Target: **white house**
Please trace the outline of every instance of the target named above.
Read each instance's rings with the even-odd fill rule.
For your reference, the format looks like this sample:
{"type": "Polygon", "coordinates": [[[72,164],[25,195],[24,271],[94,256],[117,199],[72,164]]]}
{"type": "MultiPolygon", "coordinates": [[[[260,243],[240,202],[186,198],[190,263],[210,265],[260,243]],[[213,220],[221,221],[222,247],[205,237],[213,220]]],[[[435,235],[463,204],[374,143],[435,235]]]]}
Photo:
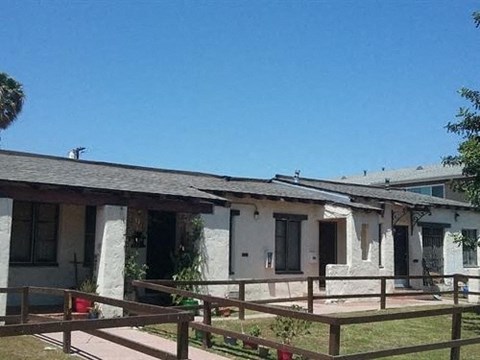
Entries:
{"type": "MultiPolygon", "coordinates": [[[[173,270],[170,254],[185,240],[189,219],[200,214],[204,221],[204,247],[206,254],[205,279],[229,279],[330,275],[422,275],[422,258],[433,272],[444,274],[464,272],[465,268],[477,265],[477,254],[464,251],[452,243],[452,233],[462,231],[477,235],[480,216],[468,204],[398,190],[281,176],[266,180],[231,177],[112,164],[6,151],[0,152],[0,287],[30,285],[72,287],[91,274],[96,277],[100,294],[119,298],[123,296],[123,273],[126,239],[138,233],[146,236],[145,247],[139,246],[140,260],[149,266],[147,278],[170,278],[173,270]]],[[[305,285],[276,285],[247,287],[247,297],[256,298],[274,296],[296,295],[305,291],[305,285]]],[[[325,285],[328,293],[368,291],[378,286],[376,282],[364,282],[360,287],[351,283],[332,282],[325,285]]],[[[231,288],[216,288],[211,290],[218,295],[228,294],[231,288]]],[[[0,294],[0,314],[5,311],[6,297],[0,294]]],[[[397,285],[421,287],[421,281],[397,285]]],[[[10,296],[7,303],[14,306],[19,300],[10,296]]],[[[44,303],[46,299],[38,298],[33,303],[44,303]]]]}

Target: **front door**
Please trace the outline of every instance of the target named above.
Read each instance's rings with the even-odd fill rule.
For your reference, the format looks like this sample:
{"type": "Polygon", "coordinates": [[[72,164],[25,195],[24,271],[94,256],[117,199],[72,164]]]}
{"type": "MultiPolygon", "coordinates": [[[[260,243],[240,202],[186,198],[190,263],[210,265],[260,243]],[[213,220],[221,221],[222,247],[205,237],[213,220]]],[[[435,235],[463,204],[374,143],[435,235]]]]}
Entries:
{"type": "MultiPolygon", "coordinates": [[[[394,226],[394,276],[406,276],[409,274],[408,263],[408,226],[394,226]]],[[[400,287],[406,287],[410,284],[407,279],[395,279],[395,286],[400,287]]]]}
{"type": "Polygon", "coordinates": [[[173,263],[171,255],[174,251],[176,238],[176,218],[175,213],[158,211],[149,211],[148,216],[147,259],[147,268],[146,279],[171,279],[173,272],[173,263]]]}
{"type": "MultiPolygon", "coordinates": [[[[319,229],[319,276],[326,276],[326,265],[331,264],[335,264],[337,259],[336,258],[337,229],[337,223],[332,221],[328,222],[320,222],[319,229]]],[[[325,281],[320,279],[320,286],[325,286],[325,281]]]]}

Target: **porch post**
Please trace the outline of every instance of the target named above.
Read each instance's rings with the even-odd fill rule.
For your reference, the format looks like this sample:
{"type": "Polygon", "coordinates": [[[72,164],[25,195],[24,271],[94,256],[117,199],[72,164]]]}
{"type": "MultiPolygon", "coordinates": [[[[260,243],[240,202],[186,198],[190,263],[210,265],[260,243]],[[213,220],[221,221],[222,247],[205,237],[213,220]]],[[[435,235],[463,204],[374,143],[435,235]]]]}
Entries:
{"type": "MultiPolygon", "coordinates": [[[[98,288],[97,291],[100,295],[119,299],[123,299],[124,293],[124,279],[125,249],[127,214],[127,207],[119,206],[106,205],[97,208],[97,223],[95,241],[95,257],[96,263],[95,270],[98,288]]],[[[121,308],[111,306],[103,305],[101,309],[104,317],[122,316],[123,312],[121,308]]]]}
{"type": "MultiPolygon", "coordinates": [[[[0,198],[0,287],[8,287],[9,264],[10,252],[11,231],[12,221],[13,200],[8,198],[0,198]]],[[[0,294],[0,316],[5,316],[6,310],[7,294],[0,294]]]]}

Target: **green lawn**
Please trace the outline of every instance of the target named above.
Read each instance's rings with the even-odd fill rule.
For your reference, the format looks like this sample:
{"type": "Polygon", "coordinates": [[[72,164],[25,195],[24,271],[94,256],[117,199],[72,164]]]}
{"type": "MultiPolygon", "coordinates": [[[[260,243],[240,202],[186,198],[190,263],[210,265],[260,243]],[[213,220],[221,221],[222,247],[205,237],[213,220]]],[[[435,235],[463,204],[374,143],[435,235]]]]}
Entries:
{"type": "MultiPolygon", "coordinates": [[[[347,354],[429,343],[450,340],[451,316],[438,316],[426,318],[390,321],[386,322],[343,326],[341,340],[341,354],[347,354]]],[[[310,329],[310,334],[295,339],[293,345],[314,351],[320,351],[326,353],[328,348],[328,326],[316,323],[310,329]]],[[[241,332],[256,324],[262,329],[261,337],[275,340],[275,336],[270,328],[273,318],[253,319],[242,321],[222,320],[214,322],[214,326],[241,332]]],[[[254,351],[243,350],[240,341],[237,347],[226,346],[223,342],[223,338],[217,335],[213,339],[213,351],[233,359],[260,359],[254,351]]],[[[472,313],[464,313],[462,327],[462,338],[466,338],[480,336],[480,316],[472,313]]],[[[392,357],[391,358],[397,360],[436,360],[449,359],[449,349],[392,357]]],[[[480,345],[471,345],[461,348],[461,360],[476,360],[480,358],[480,345]]],[[[167,325],[146,327],[146,330],[160,335],[174,338],[176,334],[176,327],[167,325]]],[[[191,329],[191,343],[200,346],[200,341],[194,339],[194,334],[191,329]]],[[[273,350],[269,359],[275,359],[273,350]]]]}
{"type": "Polygon", "coordinates": [[[14,337],[4,337],[0,338],[0,359],[3,360],[64,360],[80,359],[77,357],[69,356],[63,353],[61,349],[55,346],[51,345],[31,336],[18,336],[14,337]]]}

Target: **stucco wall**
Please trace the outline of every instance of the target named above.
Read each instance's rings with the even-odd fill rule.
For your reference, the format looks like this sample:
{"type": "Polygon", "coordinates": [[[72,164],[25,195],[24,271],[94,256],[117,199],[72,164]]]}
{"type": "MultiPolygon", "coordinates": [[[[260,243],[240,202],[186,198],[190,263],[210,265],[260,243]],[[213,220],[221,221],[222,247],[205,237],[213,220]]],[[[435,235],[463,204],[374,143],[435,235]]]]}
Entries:
{"type": "MultiPolygon", "coordinates": [[[[12,200],[8,198],[0,198],[0,287],[8,287],[8,271],[10,251],[10,236],[11,232],[12,210],[12,200]]],[[[7,297],[6,294],[0,294],[0,316],[5,316],[6,304],[7,297]]]]}
{"type": "MultiPolygon", "coordinates": [[[[96,238],[95,242],[96,274],[97,283],[98,287],[97,291],[100,295],[119,299],[123,299],[124,291],[124,277],[125,249],[127,214],[127,207],[106,205],[97,208],[96,238]]],[[[110,306],[102,305],[101,309],[104,317],[122,316],[122,309],[110,306]]]]}
{"type": "MultiPolygon", "coordinates": [[[[391,230],[391,221],[389,217],[381,214],[374,212],[355,211],[346,218],[347,244],[347,264],[327,265],[326,276],[374,276],[391,275],[393,271],[391,264],[393,260],[393,242],[391,230]],[[362,256],[362,226],[367,225],[366,238],[368,241],[368,252],[365,260],[362,256]],[[382,224],[382,231],[381,235],[382,243],[382,253],[379,252],[379,224],[382,224]],[[382,265],[380,265],[379,258],[382,255],[382,265]]],[[[380,290],[380,280],[358,280],[352,281],[338,280],[328,280],[326,286],[326,291],[327,295],[343,294],[353,294],[378,293],[380,290]]],[[[388,291],[393,288],[393,283],[388,281],[387,286],[388,291]]]]}
{"type": "MultiPolygon", "coordinates": [[[[9,286],[52,286],[66,288],[75,287],[75,266],[73,263],[75,253],[79,262],[83,262],[85,229],[85,207],[73,205],[60,205],[59,212],[57,259],[58,266],[11,266],[8,273],[9,277],[9,286]]],[[[52,297],[33,295],[31,298],[31,304],[61,304],[64,299],[52,297]]],[[[89,274],[90,269],[78,263],[77,266],[79,283],[89,274]]],[[[19,297],[12,294],[9,298],[8,305],[19,305],[19,297]]]]}
{"type": "MultiPolygon", "coordinates": [[[[228,279],[228,263],[229,233],[230,208],[215,206],[213,214],[205,214],[201,215],[204,225],[204,236],[203,243],[200,248],[204,261],[204,265],[202,271],[206,280],[224,279],[228,279]]],[[[216,286],[204,289],[204,291],[217,296],[224,296],[226,292],[225,286],[216,286]]]]}
{"type": "MultiPolygon", "coordinates": [[[[209,269],[205,276],[209,279],[221,279],[286,278],[302,276],[317,276],[319,272],[318,254],[319,248],[319,221],[329,219],[340,219],[339,235],[341,243],[337,250],[337,256],[340,262],[346,262],[345,219],[351,210],[331,205],[323,206],[312,204],[288,203],[275,201],[232,198],[232,209],[241,211],[239,215],[233,217],[233,223],[232,266],[234,274],[228,275],[228,259],[229,223],[230,209],[216,207],[213,215],[204,215],[206,247],[208,251],[208,259],[209,269]],[[266,256],[267,252],[275,252],[275,222],[274,213],[283,213],[303,215],[307,215],[309,219],[301,222],[301,274],[276,274],[274,268],[265,268],[266,256]],[[253,216],[256,210],[259,214],[257,219],[253,216]]],[[[247,299],[260,298],[297,296],[306,294],[306,283],[281,283],[266,285],[247,285],[246,290],[247,299]]],[[[237,293],[237,286],[211,286],[210,292],[223,296],[237,293]]]]}

